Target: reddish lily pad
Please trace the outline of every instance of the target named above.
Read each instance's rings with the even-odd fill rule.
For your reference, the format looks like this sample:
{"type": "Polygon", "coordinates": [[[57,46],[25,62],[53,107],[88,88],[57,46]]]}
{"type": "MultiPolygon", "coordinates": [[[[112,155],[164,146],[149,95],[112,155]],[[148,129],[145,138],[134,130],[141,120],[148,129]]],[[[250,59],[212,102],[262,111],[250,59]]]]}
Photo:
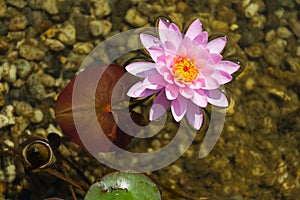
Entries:
{"type": "MultiPolygon", "coordinates": [[[[114,119],[111,107],[111,97],[116,85],[119,80],[126,72],[124,68],[114,64],[108,65],[95,65],[88,67],[74,78],[70,82],[58,97],[55,108],[55,116],[58,123],[62,129],[63,133],[76,143],[87,148],[92,151],[111,151],[112,144],[107,142],[101,135],[96,127],[100,125],[103,132],[112,143],[122,148],[129,144],[132,136],[127,134],[118,127],[114,119]],[[75,126],[74,117],[75,115],[79,116],[80,124],[75,126]],[[76,91],[81,91],[78,95],[74,97],[74,88],[75,82],[76,80],[76,91]],[[100,80],[96,71],[102,70],[103,73],[100,80]],[[79,99],[78,104],[72,106],[75,97],[79,99]],[[91,89],[96,82],[97,85],[96,92],[91,89]],[[81,133],[78,133],[78,126],[80,126],[81,133]],[[96,117],[91,113],[96,112],[96,117]]],[[[142,125],[144,123],[144,119],[140,114],[130,111],[130,115],[135,123],[142,125]]],[[[125,87],[119,87],[118,90],[119,99],[114,100],[114,104],[117,101],[122,101],[126,95],[125,87]]],[[[121,121],[122,119],[121,115],[116,118],[121,121]]]]}

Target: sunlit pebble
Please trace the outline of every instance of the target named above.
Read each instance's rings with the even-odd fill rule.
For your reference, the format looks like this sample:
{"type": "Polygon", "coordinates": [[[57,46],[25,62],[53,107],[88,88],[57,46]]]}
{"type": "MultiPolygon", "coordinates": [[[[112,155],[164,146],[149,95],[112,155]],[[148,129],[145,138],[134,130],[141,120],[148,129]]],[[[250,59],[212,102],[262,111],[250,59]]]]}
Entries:
{"type": "Polygon", "coordinates": [[[39,123],[43,120],[44,116],[43,112],[39,109],[34,109],[32,113],[32,115],[30,119],[31,122],[35,123],[39,123]]]}

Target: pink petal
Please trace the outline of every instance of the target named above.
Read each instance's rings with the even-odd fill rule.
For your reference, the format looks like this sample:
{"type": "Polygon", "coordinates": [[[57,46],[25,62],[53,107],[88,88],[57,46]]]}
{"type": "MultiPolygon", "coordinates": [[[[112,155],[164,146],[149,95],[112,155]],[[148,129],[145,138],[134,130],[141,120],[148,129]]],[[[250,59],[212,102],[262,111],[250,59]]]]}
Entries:
{"type": "Polygon", "coordinates": [[[200,75],[203,77],[207,77],[214,73],[215,70],[209,65],[208,66],[204,66],[201,70],[200,68],[200,75]]]}
{"type": "Polygon", "coordinates": [[[167,84],[165,88],[166,98],[169,100],[173,100],[177,98],[179,93],[179,89],[178,86],[177,86],[174,84],[167,84]]]}
{"type": "Polygon", "coordinates": [[[205,83],[203,79],[202,80],[201,78],[197,80],[191,83],[192,84],[188,86],[192,89],[198,89],[202,87],[202,85],[203,87],[205,83]]]}
{"type": "Polygon", "coordinates": [[[158,90],[153,90],[147,89],[138,97],[141,98],[142,98],[150,96],[158,92],[158,90]]]}
{"type": "Polygon", "coordinates": [[[202,32],[202,25],[199,19],[197,19],[193,21],[187,30],[185,36],[190,38],[192,40],[202,32]]]}
{"type": "Polygon", "coordinates": [[[191,102],[188,106],[186,114],[187,119],[190,125],[196,129],[197,130],[199,130],[201,128],[203,120],[203,116],[201,108],[196,105],[192,103],[191,102]]]}
{"type": "Polygon", "coordinates": [[[194,93],[194,90],[188,87],[183,87],[185,88],[179,88],[180,94],[184,97],[188,99],[191,99],[189,98],[193,97],[194,93]]]}
{"type": "Polygon", "coordinates": [[[174,76],[170,73],[164,73],[163,77],[164,75],[164,80],[168,83],[170,84],[174,84],[174,76]]]}
{"type": "Polygon", "coordinates": [[[210,90],[204,91],[207,97],[208,102],[213,105],[222,107],[226,107],[228,106],[228,102],[227,98],[222,92],[217,89],[213,90],[210,90]]]}
{"type": "Polygon", "coordinates": [[[182,119],[186,112],[187,108],[187,101],[184,97],[178,96],[178,98],[172,101],[171,104],[171,109],[173,117],[174,117],[175,121],[179,122],[182,119]]]}
{"type": "Polygon", "coordinates": [[[205,31],[203,32],[197,36],[195,37],[193,41],[199,45],[206,46],[208,42],[208,33],[205,31]]]}
{"type": "Polygon", "coordinates": [[[146,88],[154,90],[160,89],[166,85],[167,83],[161,75],[157,73],[158,74],[151,75],[147,77],[144,79],[143,84],[144,84],[146,88]]]}
{"type": "Polygon", "coordinates": [[[191,99],[192,102],[198,106],[203,107],[201,108],[205,108],[207,105],[207,98],[203,91],[204,90],[198,89],[200,90],[196,90],[194,91],[194,95],[191,99]]]}
{"type": "Polygon", "coordinates": [[[168,35],[168,30],[169,24],[165,21],[161,19],[159,21],[158,27],[159,37],[162,43],[165,43],[163,42],[167,41],[168,35]]]}
{"type": "Polygon", "coordinates": [[[209,77],[205,77],[203,78],[204,82],[204,86],[201,86],[202,89],[213,90],[213,89],[217,89],[219,86],[219,85],[218,81],[213,78],[209,77]]]}
{"type": "Polygon", "coordinates": [[[162,44],[160,40],[156,37],[149,34],[140,34],[140,38],[143,45],[147,50],[150,47],[161,47],[162,44]]]}
{"type": "Polygon", "coordinates": [[[230,74],[231,74],[237,71],[240,67],[240,65],[234,62],[225,60],[223,61],[221,61],[215,66],[219,69],[223,71],[225,71],[230,74]]]}
{"type": "Polygon", "coordinates": [[[212,64],[214,64],[218,63],[222,60],[223,56],[221,54],[217,53],[212,53],[214,54],[210,54],[212,62],[212,64]]]}
{"type": "Polygon", "coordinates": [[[210,50],[210,53],[221,53],[221,52],[224,48],[226,44],[227,40],[227,38],[225,37],[221,37],[217,38],[209,42],[208,43],[206,47],[210,50]]]}
{"type": "Polygon", "coordinates": [[[163,51],[165,50],[160,47],[151,46],[151,48],[150,46],[147,50],[149,53],[154,62],[156,62],[160,59],[158,58],[162,59],[162,57],[164,57],[165,52],[163,51]]]}
{"type": "Polygon", "coordinates": [[[149,117],[150,121],[155,120],[162,116],[167,110],[170,105],[170,101],[166,99],[165,92],[162,90],[157,96],[154,101],[152,106],[150,110],[149,117]]]}
{"type": "Polygon", "coordinates": [[[232,80],[232,76],[228,73],[224,71],[220,70],[216,70],[214,74],[210,77],[212,77],[216,80],[218,81],[219,85],[225,84],[231,81],[232,80]]]}
{"type": "Polygon", "coordinates": [[[175,57],[177,53],[177,50],[178,46],[175,46],[175,44],[169,41],[166,41],[164,44],[164,48],[166,56],[170,56],[175,57]]]}
{"type": "Polygon", "coordinates": [[[175,47],[175,51],[177,51],[180,44],[182,40],[182,34],[180,30],[176,24],[172,23],[169,26],[168,34],[167,36],[167,40],[171,42],[175,47]]]}
{"type": "Polygon", "coordinates": [[[130,88],[127,93],[128,96],[136,98],[141,96],[146,89],[146,88],[143,83],[139,81],[130,88]]]}
{"type": "Polygon", "coordinates": [[[151,84],[149,85],[143,83],[143,82],[140,81],[135,84],[128,90],[127,94],[129,97],[138,98],[149,96],[157,92],[157,90],[152,90],[147,88],[147,87],[151,87],[151,84]]]}
{"type": "Polygon", "coordinates": [[[155,63],[147,62],[135,62],[126,66],[126,69],[130,74],[141,77],[144,77],[148,75],[150,71],[155,70],[154,73],[156,70],[155,63]]]}

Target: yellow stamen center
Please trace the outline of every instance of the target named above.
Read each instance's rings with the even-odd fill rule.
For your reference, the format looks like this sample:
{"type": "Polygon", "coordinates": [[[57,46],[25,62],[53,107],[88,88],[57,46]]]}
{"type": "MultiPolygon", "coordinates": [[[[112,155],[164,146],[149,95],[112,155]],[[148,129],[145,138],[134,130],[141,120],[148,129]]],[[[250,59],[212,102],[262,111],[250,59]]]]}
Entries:
{"type": "Polygon", "coordinates": [[[189,83],[197,79],[198,77],[199,70],[195,65],[195,64],[188,59],[183,57],[176,58],[175,56],[175,62],[173,66],[174,74],[175,78],[179,81],[185,83],[189,83]]]}

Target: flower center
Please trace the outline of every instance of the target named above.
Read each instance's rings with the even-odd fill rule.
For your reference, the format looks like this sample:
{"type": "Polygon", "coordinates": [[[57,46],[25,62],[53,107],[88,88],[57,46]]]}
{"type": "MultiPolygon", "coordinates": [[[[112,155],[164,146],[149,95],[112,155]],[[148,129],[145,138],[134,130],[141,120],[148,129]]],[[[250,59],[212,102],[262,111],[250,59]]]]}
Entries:
{"type": "Polygon", "coordinates": [[[175,62],[173,66],[174,73],[174,77],[181,82],[185,83],[189,83],[197,79],[198,77],[199,70],[195,65],[195,64],[188,59],[183,57],[176,58],[176,57],[174,58],[175,62]]]}

